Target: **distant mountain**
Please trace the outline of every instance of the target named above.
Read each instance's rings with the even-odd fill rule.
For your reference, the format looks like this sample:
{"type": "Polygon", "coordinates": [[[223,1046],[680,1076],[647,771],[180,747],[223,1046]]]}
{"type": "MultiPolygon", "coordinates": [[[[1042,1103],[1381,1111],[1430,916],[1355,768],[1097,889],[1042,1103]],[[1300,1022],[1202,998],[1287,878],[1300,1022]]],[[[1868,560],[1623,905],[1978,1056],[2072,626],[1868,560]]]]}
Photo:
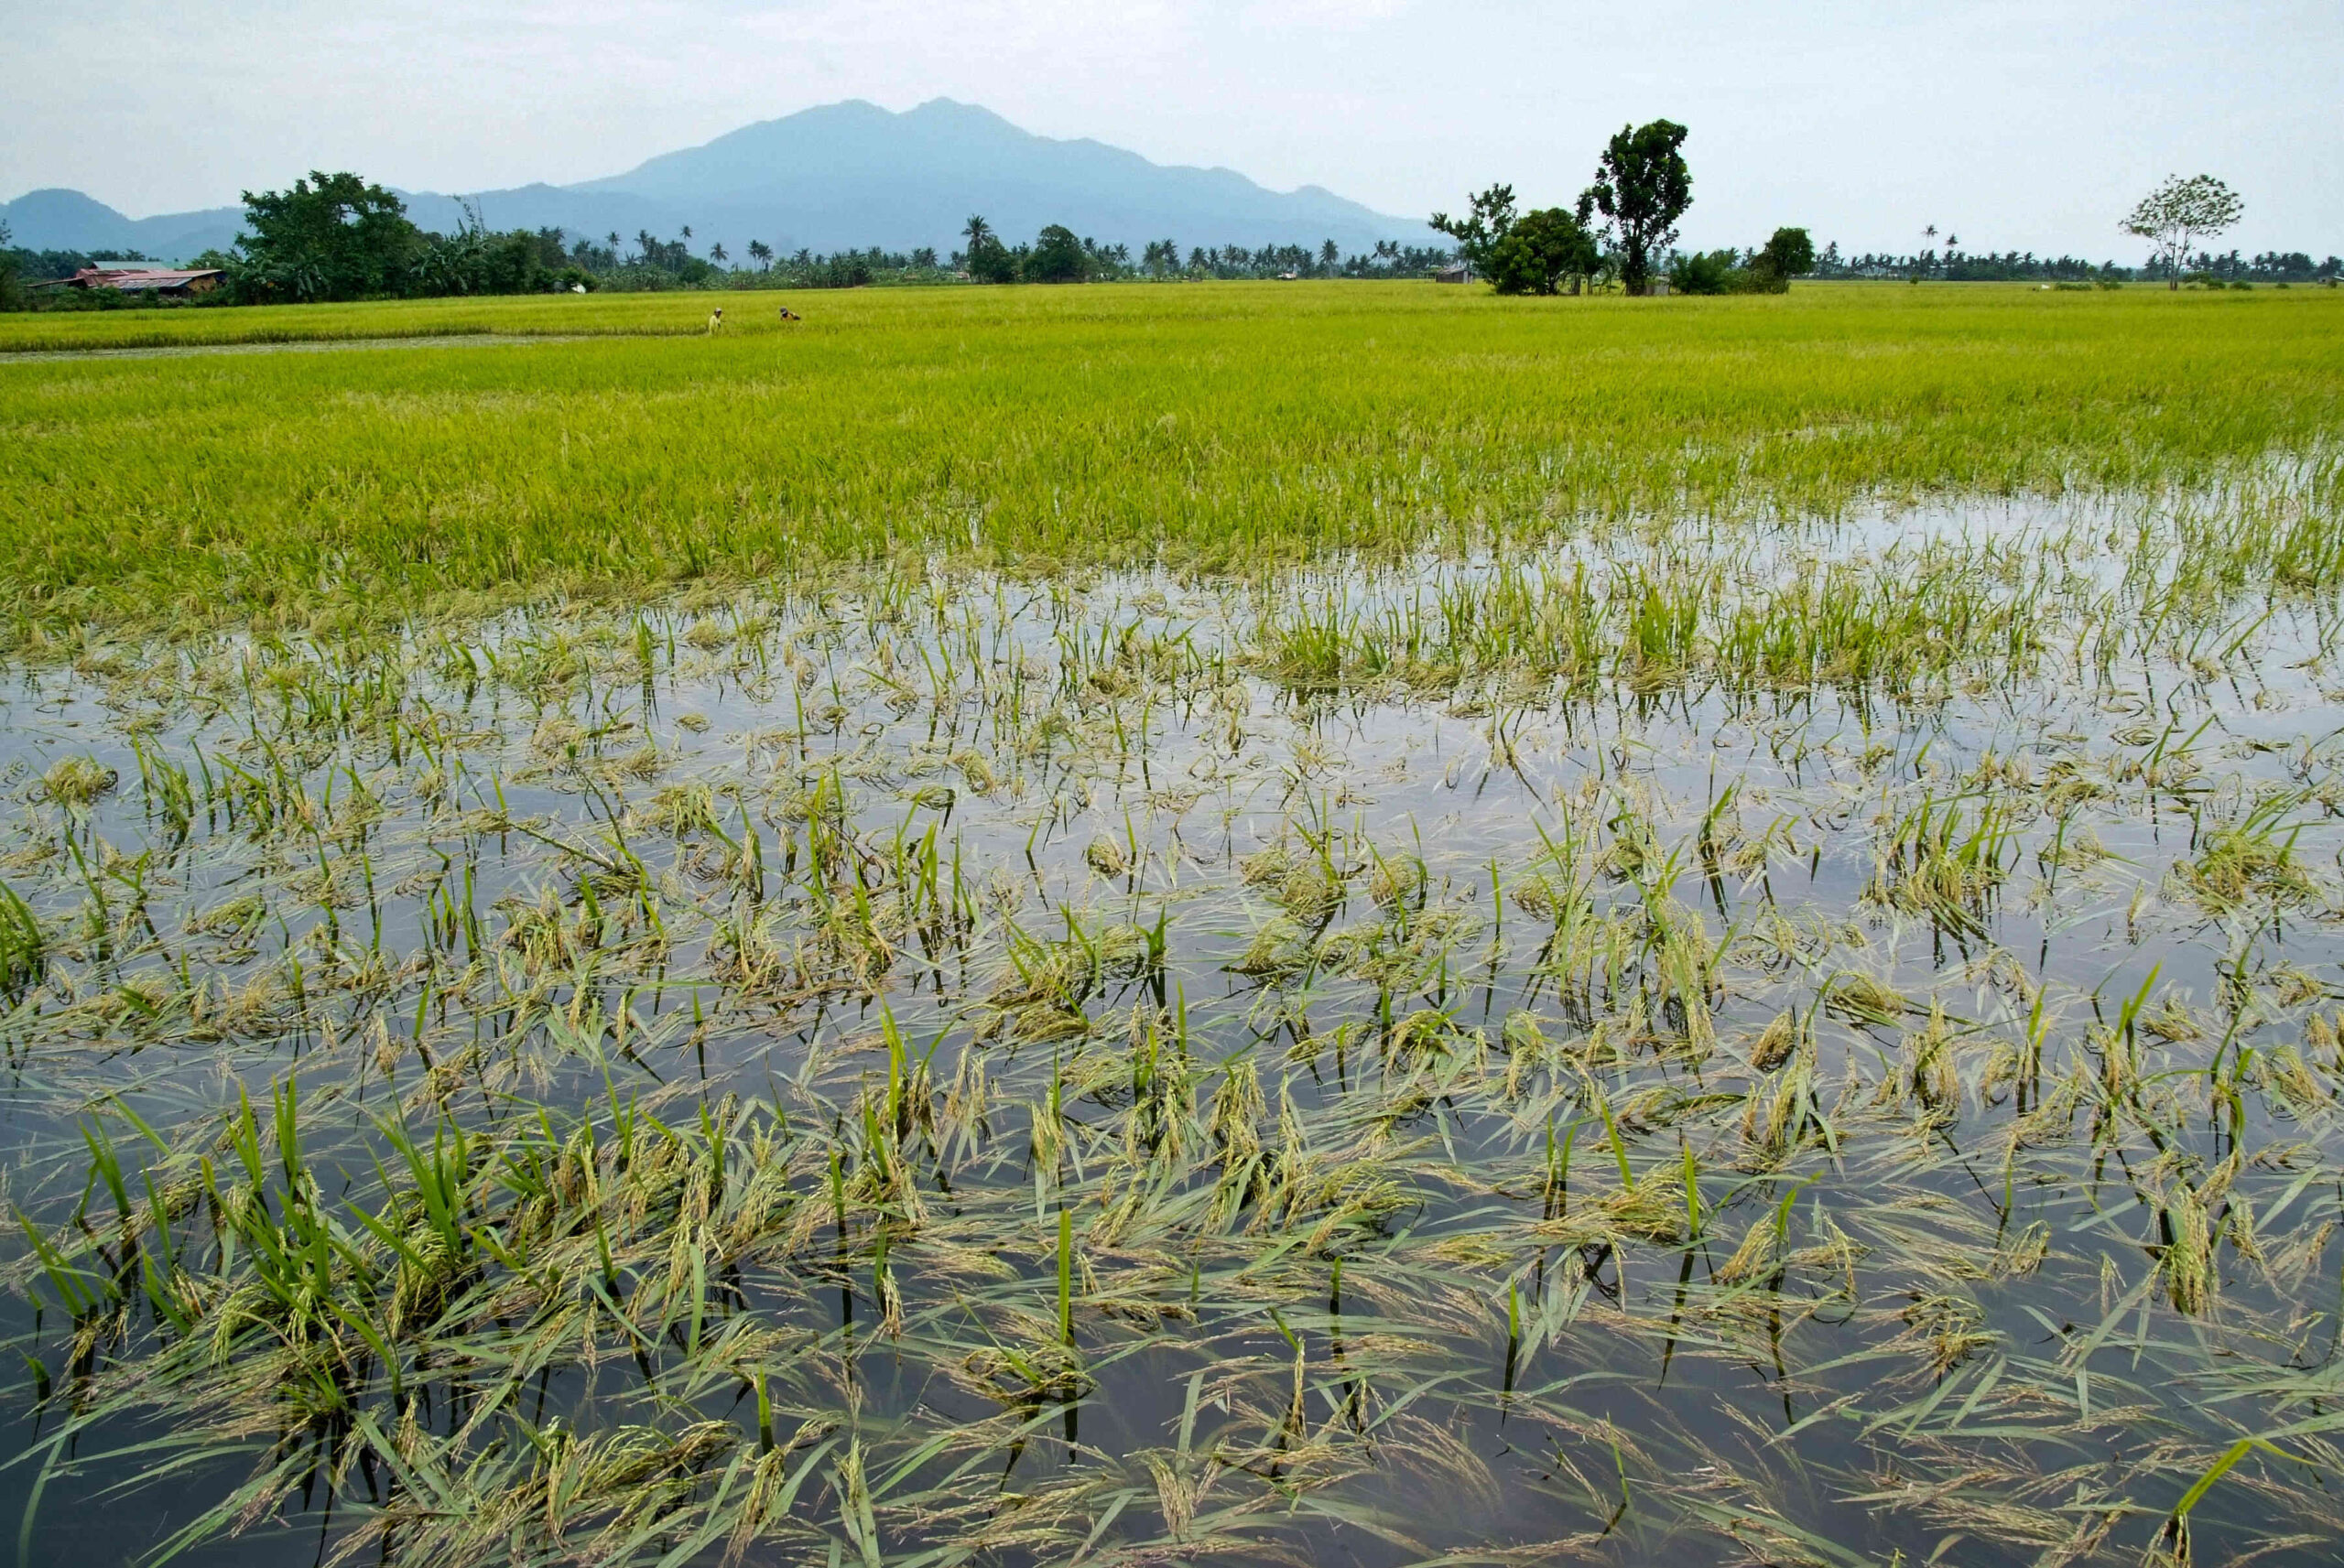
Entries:
{"type": "Polygon", "coordinates": [[[212,248],[224,248],[235,239],[244,214],[241,207],[186,212],[134,220],[75,190],[46,188],[0,206],[0,221],[11,230],[14,244],[36,250],[134,251],[166,260],[179,260],[212,248]]]}
{"type": "MultiPolygon", "coordinates": [[[[1437,239],[1421,222],[1384,215],[1316,187],[1275,193],[1231,169],[1167,167],[1092,140],[1060,141],[1031,135],[982,108],[939,98],[900,114],[855,100],[746,126],[704,146],[657,157],[625,173],[566,187],[536,184],[472,197],[492,229],[559,227],[571,235],[633,237],[640,229],[671,239],[689,224],[696,253],[719,241],[737,258],[754,238],[783,253],[877,245],[897,252],[927,245],[950,253],[969,215],[981,213],[1012,244],[1056,222],[1105,243],[1175,239],[1182,247],[1335,242],[1346,254],[1371,249],[1379,239],[1429,244],[1437,239]]],[[[73,190],[39,190],[0,207],[20,246],[59,249],[135,249],[177,260],[233,239],[242,210],[225,209],[132,220],[73,190]]],[[[461,221],[457,199],[437,193],[403,193],[417,223],[445,232],[461,221]]]]}

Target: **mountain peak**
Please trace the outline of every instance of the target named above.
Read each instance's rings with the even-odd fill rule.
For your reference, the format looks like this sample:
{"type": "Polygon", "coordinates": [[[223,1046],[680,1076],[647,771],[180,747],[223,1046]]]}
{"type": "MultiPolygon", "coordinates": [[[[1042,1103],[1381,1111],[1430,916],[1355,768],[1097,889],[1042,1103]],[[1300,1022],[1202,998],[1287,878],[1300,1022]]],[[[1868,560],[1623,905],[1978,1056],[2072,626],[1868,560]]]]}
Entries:
{"type": "MultiPolygon", "coordinates": [[[[1168,167],[1093,139],[1050,139],[1029,132],[983,106],[937,96],[901,113],[859,98],[819,105],[742,126],[700,146],[655,157],[623,173],[563,188],[537,184],[474,195],[492,228],[559,228],[574,236],[691,233],[695,250],[720,242],[736,257],[755,239],[780,250],[952,248],[969,213],[980,212],[1013,244],[1056,222],[1106,243],[1138,245],[1170,235],[1188,244],[1249,246],[1334,241],[1346,251],[1366,251],[1381,239],[1432,243],[1421,222],[1383,215],[1313,185],[1279,194],[1230,169],[1168,167]]],[[[242,215],[235,208],[132,221],[74,190],[35,191],[0,209],[20,244],[43,248],[132,249],[179,259],[233,240],[242,215]]],[[[454,198],[425,192],[408,198],[411,217],[427,228],[450,229],[461,221],[454,198]]]]}
{"type": "Polygon", "coordinates": [[[5,205],[5,210],[13,224],[20,216],[27,221],[52,221],[68,220],[125,222],[130,221],[122,213],[78,190],[66,188],[43,188],[30,191],[5,205]]]}
{"type": "Polygon", "coordinates": [[[136,252],[167,260],[182,260],[209,249],[224,247],[234,240],[243,216],[242,208],[177,213],[135,220],[80,191],[62,188],[43,188],[0,205],[0,223],[9,228],[12,244],[36,250],[136,252]]]}
{"type": "Polygon", "coordinates": [[[652,203],[692,216],[695,236],[712,232],[737,248],[734,233],[820,249],[874,244],[899,251],[926,244],[948,250],[969,212],[985,213],[998,232],[1015,241],[1056,222],[1110,243],[1132,243],[1184,232],[1199,243],[1255,245],[1333,240],[1347,249],[1367,250],[1379,239],[1430,240],[1421,222],[1382,215],[1313,185],[1287,194],[1268,190],[1236,171],[1165,166],[1093,139],[1050,139],[1027,131],[982,106],[938,96],[900,113],[859,99],[819,106],[744,126],[697,147],[663,155],[624,173],[570,189],[652,203]]]}

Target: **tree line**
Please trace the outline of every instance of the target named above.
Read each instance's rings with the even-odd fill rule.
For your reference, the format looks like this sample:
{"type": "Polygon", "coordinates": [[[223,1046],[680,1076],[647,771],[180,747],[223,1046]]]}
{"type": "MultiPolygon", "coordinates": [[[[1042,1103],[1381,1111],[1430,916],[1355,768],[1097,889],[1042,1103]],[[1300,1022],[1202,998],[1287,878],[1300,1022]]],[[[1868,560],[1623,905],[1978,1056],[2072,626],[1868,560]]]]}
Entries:
{"type": "MultiPolygon", "coordinates": [[[[314,171],[285,190],[244,192],[245,220],[235,245],[196,257],[190,265],[221,271],[224,286],[203,298],[210,303],[323,302],[376,298],[584,291],[857,287],[967,281],[1048,283],[1183,278],[1422,276],[1449,263],[1452,252],[1382,241],[1371,252],[1344,254],[1336,243],[1192,247],[1185,254],[1174,239],[1149,242],[1136,259],[1128,245],[1078,236],[1065,225],[1047,225],[1031,243],[1005,243],[983,217],[972,217],[962,233],[966,247],[944,258],[932,247],[784,253],[754,239],[736,258],[719,242],[696,254],[689,225],[672,239],[649,233],[573,236],[555,228],[494,231],[471,206],[452,234],[426,231],[412,222],[397,194],[354,173],[314,171]]],[[[99,262],[151,260],[112,253],[11,250],[0,231],[0,306],[23,303],[17,282],[63,278],[99,262]]],[[[47,303],[61,308],[100,308],[155,301],[98,289],[52,295],[47,303]]]]}
{"type": "MultiPolygon", "coordinates": [[[[1054,224],[1013,246],[982,215],[970,218],[949,257],[931,247],[783,253],[753,239],[736,259],[720,242],[695,254],[691,234],[573,237],[558,229],[491,231],[472,206],[450,234],[419,229],[395,193],[355,174],[314,172],[285,191],[244,192],[245,226],[233,248],[195,258],[225,276],[212,301],[251,303],[576,291],[857,287],[968,281],[995,284],[1208,279],[1424,277],[1460,261],[1501,293],[1550,295],[1600,287],[1645,294],[1664,276],[1675,293],[1783,292],[1792,278],[2048,282],[2079,287],[2161,280],[2174,285],[2338,284],[2344,262],[2299,252],[2215,254],[2201,245],[2237,221],[2243,203],[2211,176],[2167,179],[2121,224],[2154,248],[2146,266],[1968,250],[1930,224],[1915,253],[1844,255],[1836,242],[1818,251],[1804,228],[1780,227],[1762,246],[1696,252],[1676,250],[1679,222],[1691,205],[1692,178],[1682,154],[1687,127],[1663,119],[1613,135],[1600,153],[1593,180],[1571,206],[1519,211],[1513,186],[1496,184],[1470,197],[1465,215],[1432,214],[1431,226],[1458,242],[1455,250],[1379,241],[1370,252],[1346,254],[1334,243],[1188,247],[1169,238],[1145,243],[1138,255],[1054,224]]],[[[24,305],[23,283],[65,277],[98,263],[152,260],[134,254],[16,249],[0,224],[0,309],[24,305]]],[[[107,308],[134,302],[110,289],[51,296],[58,306],[107,308]]]]}
{"type": "Polygon", "coordinates": [[[2236,250],[2219,255],[2203,252],[2181,258],[2177,264],[2157,259],[2139,266],[2069,255],[2047,256],[2027,252],[1920,251],[1909,254],[1876,253],[1843,255],[1835,243],[1818,253],[1813,276],[1820,279],[1869,279],[1968,282],[2013,282],[2026,281],[2121,284],[2129,282],[2328,284],[2344,275],[2344,258],[2331,255],[2320,261],[2305,252],[2266,252],[2248,258],[2236,250]]]}
{"type": "Polygon", "coordinates": [[[1184,258],[1181,244],[1172,237],[1145,243],[1135,264],[1126,244],[1103,245],[1091,238],[1080,238],[1062,225],[1046,226],[1031,244],[1007,245],[982,215],[973,215],[960,232],[967,246],[950,256],[954,272],[984,283],[1213,279],[1385,278],[1427,276],[1451,263],[1455,254],[1446,249],[1379,240],[1370,252],[1347,254],[1330,238],[1315,246],[1299,244],[1190,246],[1184,258]]]}

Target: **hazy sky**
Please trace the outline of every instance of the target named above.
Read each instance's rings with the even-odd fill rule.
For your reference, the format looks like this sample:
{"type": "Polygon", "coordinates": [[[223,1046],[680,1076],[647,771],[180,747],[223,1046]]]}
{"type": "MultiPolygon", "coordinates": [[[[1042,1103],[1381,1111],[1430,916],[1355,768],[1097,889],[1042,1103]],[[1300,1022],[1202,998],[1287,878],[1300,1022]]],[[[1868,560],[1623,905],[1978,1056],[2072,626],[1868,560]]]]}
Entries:
{"type": "Polygon", "coordinates": [[[1314,182],[1390,212],[1416,216],[1501,178],[1536,203],[1567,200],[1585,183],[1601,139],[1625,121],[1666,116],[1688,124],[1696,197],[1686,243],[1757,243],[1775,223],[1800,222],[1850,249],[1916,248],[1929,222],[1980,248],[2135,255],[2114,224],[2133,198],[2165,173],[2215,172],[2246,197],[2240,247],[2344,251],[2344,5],[2336,0],[1643,0],[1566,6],[1550,0],[175,0],[164,8],[0,1],[0,199],[51,184],[79,188],[134,215],[233,202],[241,187],[276,185],[311,167],[350,168],[399,187],[459,192],[601,176],[757,120],[852,96],[901,109],[939,94],[982,104],[1044,135],[1097,137],[1163,162],[1227,165],[1279,189],[1314,182]]]}

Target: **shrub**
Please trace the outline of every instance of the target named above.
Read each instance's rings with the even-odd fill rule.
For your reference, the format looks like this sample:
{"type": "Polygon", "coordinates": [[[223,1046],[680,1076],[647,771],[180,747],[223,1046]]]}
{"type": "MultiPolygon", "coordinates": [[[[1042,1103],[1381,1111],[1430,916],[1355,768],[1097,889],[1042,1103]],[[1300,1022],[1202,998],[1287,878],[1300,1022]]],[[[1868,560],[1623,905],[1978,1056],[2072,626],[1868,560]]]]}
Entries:
{"type": "Polygon", "coordinates": [[[1668,270],[1668,279],[1673,292],[1688,295],[1717,295],[1745,291],[1737,286],[1737,275],[1742,272],[1737,253],[1729,249],[1708,253],[1685,253],[1677,257],[1668,270]]]}

